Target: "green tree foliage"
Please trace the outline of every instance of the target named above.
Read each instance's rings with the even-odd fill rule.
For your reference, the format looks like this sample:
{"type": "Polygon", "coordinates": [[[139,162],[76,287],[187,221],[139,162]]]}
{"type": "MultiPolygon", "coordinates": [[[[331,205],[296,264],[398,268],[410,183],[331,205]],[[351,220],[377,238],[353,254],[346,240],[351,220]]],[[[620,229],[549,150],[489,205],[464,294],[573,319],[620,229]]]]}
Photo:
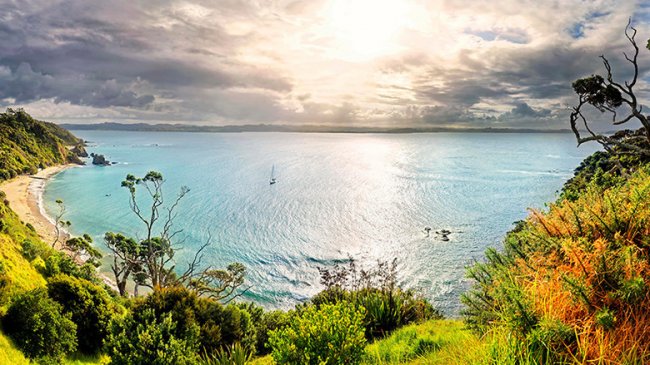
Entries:
{"type": "Polygon", "coordinates": [[[48,280],[47,288],[50,298],[61,304],[63,309],[63,313],[71,315],[71,320],[77,325],[77,331],[78,347],[80,351],[89,354],[96,354],[101,348],[104,340],[108,333],[108,325],[115,312],[111,299],[103,288],[87,280],[64,275],[58,275],[48,280]]]}
{"type": "Polygon", "coordinates": [[[77,264],[69,255],[60,251],[50,251],[44,261],[45,265],[42,271],[43,276],[49,278],[61,274],[67,275],[87,280],[97,284],[100,282],[96,273],[96,268],[93,262],[85,263],[81,265],[77,264]]]}
{"type": "Polygon", "coordinates": [[[87,234],[83,235],[78,237],[73,237],[65,241],[63,245],[65,249],[69,251],[72,255],[73,260],[75,260],[80,256],[84,256],[85,262],[97,267],[100,265],[98,260],[102,258],[102,254],[98,250],[94,248],[92,244],[93,240],[92,237],[87,234]]]}
{"type": "Polygon", "coordinates": [[[365,315],[363,307],[358,307],[349,303],[341,302],[336,304],[325,304],[318,308],[312,305],[307,307],[298,315],[292,317],[288,326],[271,332],[269,336],[269,343],[272,349],[272,356],[275,362],[279,364],[359,364],[364,353],[365,340],[363,322],[365,315]]]}
{"type": "Polygon", "coordinates": [[[268,336],[271,331],[278,329],[288,324],[290,316],[287,312],[280,310],[265,311],[262,307],[251,302],[238,304],[238,306],[250,314],[251,320],[255,327],[256,337],[255,352],[259,355],[264,355],[270,353],[270,349],[267,344],[268,340],[268,336]]]}
{"type": "Polygon", "coordinates": [[[404,325],[425,320],[442,318],[441,314],[424,298],[412,290],[403,290],[397,284],[397,262],[378,262],[376,267],[368,270],[358,268],[355,261],[351,259],[347,266],[336,266],[330,269],[319,269],[321,276],[321,283],[327,288],[311,299],[311,303],[317,306],[342,302],[349,302],[365,309],[364,327],[369,340],[383,336],[404,325]]]}
{"type": "Polygon", "coordinates": [[[151,309],[146,309],[140,312],[131,311],[124,318],[112,321],[106,343],[106,350],[111,360],[110,364],[117,365],[192,365],[197,363],[199,347],[199,327],[195,324],[179,328],[178,323],[173,320],[172,313],[157,314],[151,309]]]}
{"type": "Polygon", "coordinates": [[[24,173],[34,173],[40,168],[68,162],[82,162],[64,146],[68,144],[78,144],[82,142],[67,131],[53,124],[35,120],[28,114],[21,109],[7,109],[6,113],[0,113],[0,171],[0,181],[8,179],[24,173]]]}
{"type": "Polygon", "coordinates": [[[59,362],[65,354],[72,352],[77,348],[76,325],[72,322],[70,314],[63,314],[61,305],[47,296],[47,291],[43,289],[37,289],[15,297],[2,321],[4,331],[11,337],[19,348],[31,359],[38,359],[43,362],[59,362]]]}

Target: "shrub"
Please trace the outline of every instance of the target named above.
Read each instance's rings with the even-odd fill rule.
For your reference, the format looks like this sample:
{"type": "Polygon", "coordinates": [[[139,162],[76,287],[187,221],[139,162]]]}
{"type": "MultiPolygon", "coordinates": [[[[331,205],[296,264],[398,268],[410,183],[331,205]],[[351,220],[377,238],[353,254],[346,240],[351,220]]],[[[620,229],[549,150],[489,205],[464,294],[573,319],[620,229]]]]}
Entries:
{"type": "Polygon", "coordinates": [[[110,298],[103,288],[89,281],[64,275],[57,275],[49,280],[47,286],[49,296],[63,306],[63,312],[71,315],[71,319],[77,326],[77,335],[79,350],[85,353],[92,354],[99,352],[108,332],[108,326],[113,315],[114,311],[110,298]]]}
{"type": "Polygon", "coordinates": [[[442,315],[425,299],[412,290],[403,290],[396,284],[397,270],[396,260],[390,262],[378,262],[377,267],[371,270],[358,269],[353,259],[347,267],[336,266],[331,269],[319,269],[321,276],[321,283],[327,287],[311,299],[311,303],[317,306],[342,302],[349,302],[365,309],[364,323],[366,338],[370,340],[381,337],[402,326],[431,319],[441,319],[442,315]]]}
{"type": "Polygon", "coordinates": [[[11,279],[7,274],[3,263],[1,261],[0,263],[0,305],[4,305],[7,300],[8,300],[9,296],[9,291],[11,284],[11,279]]]}
{"type": "Polygon", "coordinates": [[[191,365],[197,363],[198,342],[199,328],[195,323],[180,330],[173,319],[171,313],[165,313],[157,316],[152,309],[145,309],[144,311],[137,313],[137,320],[134,312],[129,313],[125,318],[112,321],[106,341],[106,350],[111,359],[111,364],[118,365],[191,365]]]}
{"type": "Polygon", "coordinates": [[[20,349],[31,359],[40,359],[46,362],[53,362],[60,361],[66,353],[73,352],[77,346],[75,333],[77,327],[71,320],[69,314],[62,314],[61,305],[48,297],[45,289],[40,288],[17,296],[11,304],[3,320],[4,331],[9,335],[20,349]]]}
{"type": "Polygon", "coordinates": [[[289,316],[286,312],[279,310],[275,310],[273,311],[265,312],[259,319],[255,321],[257,338],[256,349],[258,355],[264,355],[270,353],[270,348],[268,345],[269,333],[274,330],[278,329],[288,324],[289,316]]]}
{"type": "Polygon", "coordinates": [[[191,326],[199,326],[199,344],[201,353],[214,354],[223,348],[238,343],[249,349],[253,349],[255,345],[255,329],[249,313],[244,309],[232,304],[225,306],[214,300],[206,298],[200,298],[192,291],[182,287],[156,289],[147,297],[136,300],[132,309],[135,321],[141,321],[138,313],[151,309],[157,317],[167,314],[171,315],[172,320],[176,323],[176,336],[181,337],[191,326]]]}
{"type": "Polygon", "coordinates": [[[279,364],[358,364],[363,356],[365,343],[363,320],[365,314],[364,309],[345,302],[335,304],[326,304],[318,308],[312,305],[305,308],[297,315],[293,316],[286,327],[278,330],[271,331],[269,335],[269,343],[272,349],[272,358],[279,364]]]}
{"type": "Polygon", "coordinates": [[[41,242],[35,243],[29,239],[25,239],[21,244],[21,249],[23,257],[30,261],[31,261],[38,257],[42,257],[45,250],[41,242]]]}

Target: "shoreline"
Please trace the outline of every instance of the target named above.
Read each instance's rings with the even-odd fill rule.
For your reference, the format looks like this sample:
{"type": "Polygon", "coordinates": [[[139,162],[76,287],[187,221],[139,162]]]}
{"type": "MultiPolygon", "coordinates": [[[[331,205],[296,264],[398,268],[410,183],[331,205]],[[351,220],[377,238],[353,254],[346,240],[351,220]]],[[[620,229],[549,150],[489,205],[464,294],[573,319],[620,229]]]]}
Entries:
{"type": "MultiPolygon", "coordinates": [[[[67,164],[44,168],[34,175],[21,175],[0,184],[0,190],[4,191],[11,208],[23,222],[31,224],[40,238],[49,246],[56,239],[55,227],[55,223],[52,217],[48,216],[45,210],[43,199],[44,189],[49,180],[62,171],[79,166],[75,164],[67,164]]],[[[69,237],[69,233],[62,229],[59,235],[59,241],[64,240],[69,237]]],[[[60,245],[57,245],[56,249],[61,249],[60,245]]]]}
{"type": "MultiPolygon", "coordinates": [[[[47,214],[44,206],[43,197],[46,184],[56,175],[68,169],[82,166],[75,164],[66,164],[46,168],[33,175],[21,175],[7,181],[0,183],[0,191],[4,192],[9,203],[10,209],[14,211],[23,222],[31,224],[34,228],[37,234],[46,245],[50,246],[55,239],[55,224],[54,219],[47,214]]],[[[59,251],[69,255],[71,254],[62,247],[62,242],[71,237],[69,233],[64,228],[60,228],[59,241],[54,248],[59,251]]],[[[117,291],[117,287],[113,280],[104,272],[98,270],[97,275],[108,286],[117,291]]],[[[82,264],[85,260],[81,257],[77,258],[78,263],[82,264]]]]}

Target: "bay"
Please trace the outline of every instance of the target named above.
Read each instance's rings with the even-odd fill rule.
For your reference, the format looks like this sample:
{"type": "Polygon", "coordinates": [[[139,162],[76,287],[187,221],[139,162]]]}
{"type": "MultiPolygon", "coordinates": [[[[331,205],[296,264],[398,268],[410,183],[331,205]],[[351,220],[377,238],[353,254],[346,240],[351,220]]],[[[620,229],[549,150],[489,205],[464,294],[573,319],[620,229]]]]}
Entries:
{"type": "Polygon", "coordinates": [[[101,250],[103,234],[108,231],[143,237],[143,227],[129,210],[128,192],[119,185],[127,174],[142,176],[152,169],[164,174],[166,198],[169,202],[183,185],[192,189],[179,207],[176,228],[182,229],[176,263],[181,269],[198,247],[210,240],[204,264],[222,267],[236,260],[248,268],[247,282],[252,286],[246,297],[269,308],[288,308],[309,298],[320,290],[318,268],[344,264],[352,256],[361,266],[370,267],[379,260],[398,259],[399,279],[402,286],[419,290],[447,315],[457,315],[461,307],[459,296],[469,286],[464,276],[465,267],[475,259],[481,259],[487,246],[500,247],[502,238],[515,221],[526,218],[528,207],[543,208],[545,203],[554,200],[557,192],[583,158],[596,150],[596,146],[576,147],[575,139],[569,134],[428,133],[414,134],[198,133],[93,131],[72,131],[76,135],[90,142],[88,151],[103,154],[116,165],[102,167],[90,165],[66,170],[53,178],[46,186],[44,200],[46,211],[53,215],[56,199],[64,200],[72,234],[90,233],[101,250]],[[433,232],[428,238],[423,227],[452,231],[447,242],[433,232]],[[269,185],[273,165],[278,183],[269,185]]]}

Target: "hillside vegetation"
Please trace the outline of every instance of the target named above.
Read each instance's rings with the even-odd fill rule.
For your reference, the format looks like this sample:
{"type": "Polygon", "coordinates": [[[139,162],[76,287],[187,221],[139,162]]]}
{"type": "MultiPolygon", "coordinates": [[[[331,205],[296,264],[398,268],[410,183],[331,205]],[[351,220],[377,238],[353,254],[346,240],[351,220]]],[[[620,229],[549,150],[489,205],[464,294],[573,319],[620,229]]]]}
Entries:
{"type": "MultiPolygon", "coordinates": [[[[564,197],[549,206],[547,211],[532,211],[528,219],[507,235],[502,252],[487,250],[485,263],[478,263],[468,272],[476,282],[474,288],[464,296],[466,322],[481,333],[495,335],[494,356],[501,361],[512,363],[611,363],[644,364],[650,361],[650,231],[650,166],[642,164],[628,170],[631,174],[610,173],[599,168],[585,168],[584,163],[576,178],[566,187],[564,197]],[[584,182],[584,189],[576,190],[575,181],[584,182]]],[[[604,166],[608,155],[597,154],[604,166]]]]}
{"type": "Polygon", "coordinates": [[[68,163],[81,163],[78,157],[65,146],[79,145],[83,142],[68,131],[54,124],[35,120],[28,114],[21,109],[15,110],[9,109],[4,113],[0,113],[0,164],[0,181],[5,180],[24,173],[35,173],[38,169],[54,165],[68,163]]]}
{"type": "MultiPolygon", "coordinates": [[[[127,290],[120,294],[103,284],[91,262],[81,265],[40,241],[31,226],[23,224],[0,194],[0,363],[79,364],[325,364],[650,364],[650,165],[647,157],[617,155],[615,151],[595,153],[583,162],[556,201],[542,211],[534,211],[505,237],[502,250],[488,249],[484,259],[468,269],[475,285],[462,299],[465,304],[464,320],[445,320],[426,299],[397,285],[397,263],[383,261],[373,268],[359,268],[352,259],[347,265],[321,269],[321,283],[326,289],[292,311],[268,311],[252,303],[238,303],[203,295],[217,283],[243,284],[244,268],[232,263],[227,269],[202,272],[212,281],[182,280],[171,265],[155,267],[166,275],[145,295],[131,299],[127,290]]],[[[1,143],[14,159],[32,168],[71,161],[65,144],[79,140],[20,111],[3,113],[1,143]]],[[[148,245],[169,245],[165,236],[138,241],[119,234],[106,234],[115,251],[129,258],[115,267],[134,270],[134,280],[146,283],[138,255],[146,255],[148,245]]],[[[123,184],[135,197],[135,189],[153,181],[162,193],[163,176],[153,171],[141,179],[129,174],[123,184]]],[[[90,238],[78,237],[65,242],[66,246],[89,250],[90,238]]]]}

